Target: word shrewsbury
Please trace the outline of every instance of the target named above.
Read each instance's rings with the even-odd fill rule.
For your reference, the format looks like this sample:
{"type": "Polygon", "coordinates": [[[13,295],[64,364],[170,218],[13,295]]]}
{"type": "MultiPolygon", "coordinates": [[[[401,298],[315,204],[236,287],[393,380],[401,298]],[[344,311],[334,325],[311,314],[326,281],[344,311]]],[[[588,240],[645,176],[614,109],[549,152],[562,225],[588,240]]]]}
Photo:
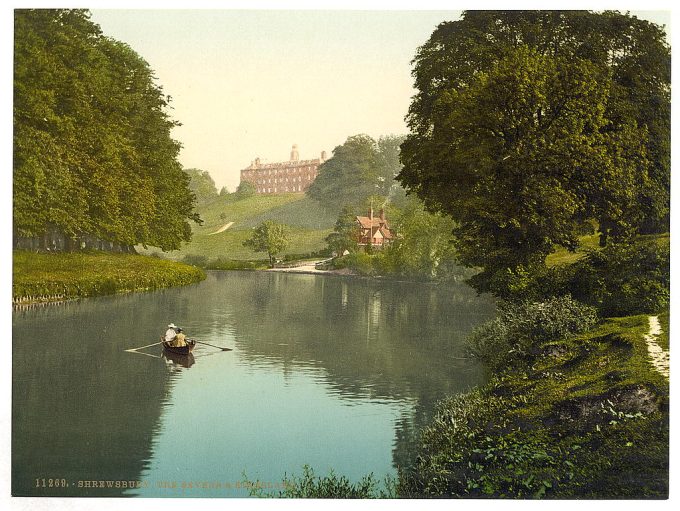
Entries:
{"type": "Polygon", "coordinates": [[[78,488],[149,488],[150,486],[149,481],[136,481],[114,480],[80,480],[76,482],[78,488]]]}

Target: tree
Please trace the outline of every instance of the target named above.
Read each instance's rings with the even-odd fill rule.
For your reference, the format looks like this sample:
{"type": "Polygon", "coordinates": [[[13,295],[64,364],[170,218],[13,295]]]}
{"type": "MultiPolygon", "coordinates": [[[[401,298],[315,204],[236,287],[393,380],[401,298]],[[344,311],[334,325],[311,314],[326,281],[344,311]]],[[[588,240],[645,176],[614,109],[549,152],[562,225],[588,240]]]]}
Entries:
{"type": "Polygon", "coordinates": [[[399,185],[393,180],[401,168],[399,161],[399,146],[404,137],[392,136],[381,137],[377,142],[367,135],[362,134],[349,137],[344,143],[333,150],[333,156],[320,166],[318,175],[307,191],[307,195],[320,203],[327,209],[338,212],[345,206],[360,207],[372,196],[380,196],[382,203],[399,185]]]}
{"type": "Polygon", "coordinates": [[[38,237],[53,229],[62,232],[75,248],[81,238],[92,237],[126,245],[151,244],[166,250],[177,248],[191,237],[190,220],[200,222],[200,218],[194,211],[195,200],[188,186],[189,181],[177,159],[180,147],[170,136],[171,129],[178,124],[166,115],[169,99],[156,83],[149,65],[127,45],[104,36],[85,10],[16,10],[15,16],[14,67],[14,225],[16,237],[38,237]]]}
{"type": "Polygon", "coordinates": [[[184,170],[190,178],[189,188],[195,195],[198,204],[203,204],[212,200],[218,197],[218,192],[213,179],[207,171],[203,171],[193,168],[184,170]]]}
{"type": "Polygon", "coordinates": [[[275,256],[279,254],[287,248],[290,238],[289,232],[287,226],[270,220],[267,220],[258,225],[254,230],[253,235],[248,239],[243,242],[243,246],[250,248],[256,252],[267,252],[269,260],[270,267],[273,267],[275,262],[275,256]]]}
{"type": "Polygon", "coordinates": [[[333,156],[320,166],[317,177],[307,190],[307,195],[322,204],[325,208],[338,211],[345,205],[357,205],[370,195],[376,193],[379,186],[377,160],[377,148],[375,140],[367,135],[355,135],[348,138],[344,144],[336,147],[333,151],[333,156]]]}
{"type": "Polygon", "coordinates": [[[357,250],[358,243],[359,229],[356,220],[356,215],[350,206],[345,206],[341,211],[336,222],[333,232],[328,235],[325,239],[331,251],[340,256],[346,251],[353,252],[357,250]]]}
{"type": "Polygon", "coordinates": [[[400,212],[392,211],[390,216],[392,220],[390,226],[396,234],[396,238],[389,248],[386,254],[389,261],[389,266],[399,273],[406,276],[428,279],[439,279],[449,277],[453,272],[456,276],[461,273],[457,265],[455,248],[451,241],[451,234],[454,224],[450,217],[439,213],[431,213],[426,211],[421,201],[414,197],[409,197],[404,208],[400,212]]]}
{"type": "Polygon", "coordinates": [[[241,199],[250,197],[256,195],[257,188],[255,184],[249,181],[241,181],[237,188],[236,193],[237,198],[241,199]]]}
{"type": "Polygon", "coordinates": [[[378,180],[379,182],[378,189],[380,194],[386,197],[390,197],[400,190],[403,190],[398,181],[394,180],[403,167],[400,161],[400,146],[405,140],[405,136],[389,135],[380,137],[377,142],[377,151],[378,180]]]}
{"type": "Polygon", "coordinates": [[[573,250],[577,244],[577,226],[589,217],[597,219],[604,240],[608,236],[621,239],[639,230],[652,217],[659,223],[668,204],[663,144],[652,140],[651,133],[667,138],[662,122],[654,120],[647,110],[628,98],[637,97],[643,102],[665,104],[669,82],[667,46],[658,27],[617,13],[602,13],[532,11],[497,12],[466,12],[461,21],[441,24],[416,56],[414,74],[418,91],[409,109],[408,122],[411,132],[402,146],[403,169],[397,179],[422,199],[430,210],[447,213],[458,223],[454,233],[461,262],[484,269],[475,281],[479,289],[488,290],[494,280],[503,285],[495,276],[543,265],[545,257],[557,244],[573,250]],[[624,68],[637,70],[647,78],[638,91],[624,68]]]}

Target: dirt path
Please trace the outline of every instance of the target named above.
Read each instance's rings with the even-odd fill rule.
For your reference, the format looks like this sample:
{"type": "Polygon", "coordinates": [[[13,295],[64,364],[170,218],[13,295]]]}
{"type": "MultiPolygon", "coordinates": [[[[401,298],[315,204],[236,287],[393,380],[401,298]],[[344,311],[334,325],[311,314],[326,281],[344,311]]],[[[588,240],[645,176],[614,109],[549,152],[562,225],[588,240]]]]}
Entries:
{"type": "Polygon", "coordinates": [[[669,351],[664,350],[656,341],[656,338],[660,335],[662,331],[658,316],[649,316],[649,322],[650,328],[649,332],[645,337],[651,362],[655,369],[667,378],[669,378],[669,351]]]}
{"type": "Polygon", "coordinates": [[[208,234],[211,235],[217,234],[223,232],[233,225],[234,222],[230,222],[220,227],[217,231],[210,233],[208,234]]]}

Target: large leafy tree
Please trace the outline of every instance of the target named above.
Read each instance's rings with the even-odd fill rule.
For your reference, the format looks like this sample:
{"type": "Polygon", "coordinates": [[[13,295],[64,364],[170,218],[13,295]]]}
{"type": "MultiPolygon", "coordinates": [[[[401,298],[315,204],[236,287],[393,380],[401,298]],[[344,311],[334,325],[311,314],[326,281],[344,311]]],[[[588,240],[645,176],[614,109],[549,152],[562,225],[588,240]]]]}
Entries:
{"type": "Polygon", "coordinates": [[[16,237],[37,237],[54,228],[74,242],[87,235],[127,245],[150,244],[165,249],[175,249],[192,235],[188,220],[201,221],[193,209],[195,200],[188,187],[189,179],[176,159],[181,146],[169,136],[176,123],[165,114],[169,99],[163,93],[147,63],[128,46],[103,35],[84,10],[16,10],[15,15],[14,79],[14,223],[16,237]]]}
{"type": "Polygon", "coordinates": [[[396,238],[387,251],[387,256],[390,266],[398,273],[411,277],[427,279],[443,279],[461,274],[460,266],[456,267],[457,260],[454,246],[451,242],[451,234],[454,224],[449,216],[438,213],[432,213],[425,210],[421,201],[413,197],[409,197],[405,202],[403,209],[390,211],[390,226],[396,238]]]}
{"type": "Polygon", "coordinates": [[[395,179],[403,167],[400,161],[400,145],[405,141],[405,136],[389,135],[379,137],[377,145],[378,187],[379,192],[382,196],[389,197],[397,193],[397,190],[403,190],[400,185],[395,179]]]}
{"type": "Polygon", "coordinates": [[[414,73],[418,91],[409,110],[408,121],[411,132],[401,149],[404,168],[397,178],[432,210],[447,213],[458,223],[454,230],[461,262],[484,269],[476,281],[478,287],[488,290],[498,275],[540,265],[555,245],[576,248],[578,225],[586,218],[596,218],[604,241],[609,235],[619,239],[642,229],[663,226],[668,210],[668,161],[669,51],[662,31],[654,25],[617,13],[489,11],[465,13],[462,20],[440,25],[416,55],[414,73]]]}
{"type": "Polygon", "coordinates": [[[331,251],[338,255],[342,255],[345,251],[354,252],[358,249],[359,226],[356,220],[357,215],[355,210],[349,206],[345,206],[341,210],[333,230],[325,239],[331,251]]]}
{"type": "Polygon", "coordinates": [[[266,252],[268,255],[270,267],[274,266],[276,256],[286,249],[290,241],[290,237],[289,230],[286,225],[269,220],[263,222],[254,229],[252,236],[243,242],[243,246],[250,248],[256,252],[266,252]]]}
{"type": "Polygon", "coordinates": [[[361,207],[371,196],[381,197],[381,203],[393,193],[395,186],[399,186],[394,179],[401,169],[399,158],[399,147],[404,138],[397,136],[383,136],[376,141],[367,135],[362,134],[349,137],[343,144],[335,148],[332,156],[320,167],[318,176],[307,191],[308,196],[316,200],[329,210],[338,212],[345,206],[361,207]]]}
{"type": "Polygon", "coordinates": [[[316,179],[307,190],[307,195],[316,200],[330,210],[339,210],[346,205],[357,205],[363,202],[365,198],[377,192],[380,186],[377,157],[377,148],[375,140],[367,135],[356,135],[348,138],[345,143],[333,149],[333,156],[321,165],[316,179]]]}

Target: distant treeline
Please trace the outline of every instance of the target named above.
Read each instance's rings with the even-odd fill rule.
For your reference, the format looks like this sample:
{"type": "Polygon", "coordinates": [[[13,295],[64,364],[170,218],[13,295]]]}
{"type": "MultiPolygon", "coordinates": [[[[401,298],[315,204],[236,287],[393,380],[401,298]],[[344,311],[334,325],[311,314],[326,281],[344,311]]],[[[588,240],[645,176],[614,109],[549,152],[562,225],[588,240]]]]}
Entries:
{"type": "Polygon", "coordinates": [[[87,238],[124,247],[139,244],[152,245],[165,250],[175,249],[192,236],[189,220],[201,222],[194,210],[195,196],[188,186],[190,179],[176,159],[181,145],[170,137],[170,130],[178,124],[165,114],[170,99],[155,82],[153,72],[145,61],[126,44],[103,35],[86,10],[16,10],[14,52],[14,243],[29,239],[47,245],[53,237],[50,233],[58,232],[66,241],[64,249],[79,247],[87,238]]]}

